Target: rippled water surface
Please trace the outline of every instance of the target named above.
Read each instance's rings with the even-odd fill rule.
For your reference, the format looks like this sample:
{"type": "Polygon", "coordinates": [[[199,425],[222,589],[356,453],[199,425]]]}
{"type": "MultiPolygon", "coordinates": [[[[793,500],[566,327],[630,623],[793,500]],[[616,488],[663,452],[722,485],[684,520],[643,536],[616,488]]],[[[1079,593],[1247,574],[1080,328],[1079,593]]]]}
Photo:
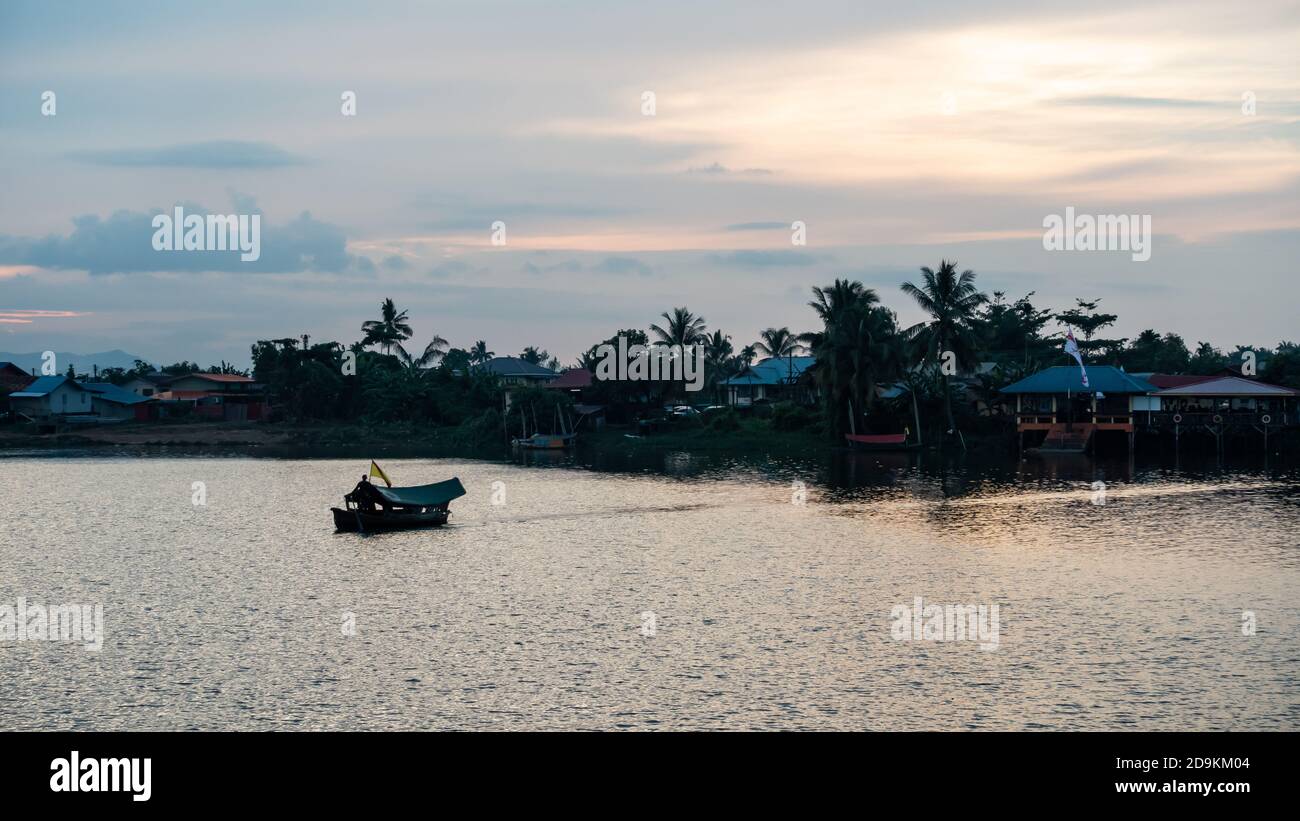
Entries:
{"type": "Polygon", "coordinates": [[[469,490],[443,529],[367,536],[334,533],[328,510],[365,470],[365,459],[11,457],[0,459],[0,602],[103,603],[107,637],[98,654],[69,643],[0,641],[0,729],[797,729],[1300,729],[1300,498],[1296,473],[1278,469],[1198,472],[1065,461],[984,466],[922,466],[909,456],[838,455],[825,464],[715,459],[669,453],[649,457],[509,464],[413,459],[383,462],[398,484],[420,484],[458,475],[469,490]],[[891,608],[920,596],[930,603],[999,605],[999,646],[986,652],[972,642],[896,641],[891,634],[891,608]],[[191,504],[195,481],[206,483],[207,506],[191,504]],[[1255,614],[1257,634],[1242,635],[1243,610],[1255,614]],[[644,613],[653,613],[653,635],[643,635],[644,613]],[[341,627],[355,613],[356,635],[341,627]]]}

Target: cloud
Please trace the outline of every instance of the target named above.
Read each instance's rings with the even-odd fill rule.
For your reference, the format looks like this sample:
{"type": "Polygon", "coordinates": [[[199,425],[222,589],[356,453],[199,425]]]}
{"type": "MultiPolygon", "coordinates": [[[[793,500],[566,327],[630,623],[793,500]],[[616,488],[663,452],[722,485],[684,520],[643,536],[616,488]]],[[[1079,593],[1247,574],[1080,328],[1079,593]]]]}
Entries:
{"type": "Polygon", "coordinates": [[[387,257],[381,263],[384,269],[390,271],[402,271],[408,268],[409,264],[404,257],[395,254],[387,257]]]}
{"type": "Polygon", "coordinates": [[[805,267],[833,258],[828,255],[824,255],[792,250],[740,250],[722,254],[715,254],[710,257],[711,263],[732,267],[805,267]]]}
{"type": "Polygon", "coordinates": [[[473,270],[472,266],[460,260],[453,259],[439,264],[429,271],[429,276],[435,278],[444,279],[450,276],[466,273],[473,270]]]}
{"type": "Polygon", "coordinates": [[[1059,106],[1089,106],[1135,108],[1210,108],[1227,107],[1235,110],[1240,104],[1240,100],[1219,101],[1215,100],[1199,100],[1184,98],[1167,98],[1112,95],[1094,95],[1088,96],[1064,98],[1053,102],[1059,106]]]}
{"type": "MultiPolygon", "coordinates": [[[[152,245],[154,215],[171,211],[159,209],[149,212],[116,211],[105,219],[93,214],[74,217],[72,234],[37,238],[0,235],[0,265],[32,265],[50,269],[77,269],[99,274],[165,271],[223,271],[247,273],[284,273],[310,271],[332,273],[367,272],[367,265],[346,250],[347,238],[340,227],[316,220],[306,210],[289,223],[277,225],[262,219],[259,260],[242,262],[238,251],[157,251],[152,245]]],[[[181,203],[187,214],[215,213],[195,203],[181,203]]]]}
{"type": "Polygon", "coordinates": [[[73,152],[70,156],[85,162],[107,166],[136,167],[178,167],[223,169],[242,168],[271,168],[305,164],[305,160],[270,143],[237,141],[210,141],[150,148],[126,148],[73,152]]]}
{"type": "Polygon", "coordinates": [[[610,256],[592,267],[592,271],[614,274],[636,274],[642,276],[649,276],[653,274],[653,269],[648,265],[640,260],[631,257],[617,256],[610,256]]]}
{"type": "Polygon", "coordinates": [[[0,324],[31,324],[36,320],[54,318],[73,318],[87,315],[81,312],[62,310],[34,309],[20,309],[18,310],[0,310],[0,324]]]}
{"type": "Polygon", "coordinates": [[[585,271],[593,273],[613,274],[617,275],[634,274],[641,276],[650,276],[654,274],[654,269],[643,261],[630,256],[609,256],[595,263],[586,265],[575,259],[549,264],[540,265],[532,261],[525,262],[521,270],[525,273],[533,275],[556,273],[579,273],[585,271]]]}
{"type": "Polygon", "coordinates": [[[546,265],[539,265],[531,261],[525,262],[521,270],[525,273],[533,275],[539,275],[549,273],[577,273],[583,271],[583,264],[577,260],[568,260],[568,261],[546,265]]]}
{"type": "Polygon", "coordinates": [[[765,168],[749,168],[734,170],[722,165],[716,161],[707,166],[688,168],[685,173],[689,174],[710,175],[740,175],[761,176],[770,175],[774,172],[765,168]]]}
{"type": "Polygon", "coordinates": [[[723,230],[728,232],[747,231],[755,231],[785,229],[789,229],[789,223],[777,221],[768,221],[764,222],[755,222],[737,223],[724,226],[723,230]]]}
{"type": "Polygon", "coordinates": [[[437,218],[422,224],[422,228],[433,231],[451,231],[480,230],[486,234],[495,221],[505,221],[508,228],[555,218],[567,218],[583,220],[612,218],[632,213],[631,209],[622,206],[561,202],[503,200],[488,202],[476,202],[466,197],[440,192],[417,196],[410,201],[411,207],[436,212],[437,218]]]}

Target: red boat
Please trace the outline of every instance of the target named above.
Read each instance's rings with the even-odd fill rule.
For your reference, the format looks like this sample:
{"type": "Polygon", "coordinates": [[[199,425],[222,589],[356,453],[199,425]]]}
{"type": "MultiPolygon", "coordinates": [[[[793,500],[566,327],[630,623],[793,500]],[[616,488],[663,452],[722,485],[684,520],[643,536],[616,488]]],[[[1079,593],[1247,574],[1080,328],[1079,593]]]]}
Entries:
{"type": "Polygon", "coordinates": [[[861,434],[844,434],[850,448],[859,450],[880,451],[891,451],[914,450],[921,446],[917,443],[907,443],[907,433],[873,435],[861,434]]]}

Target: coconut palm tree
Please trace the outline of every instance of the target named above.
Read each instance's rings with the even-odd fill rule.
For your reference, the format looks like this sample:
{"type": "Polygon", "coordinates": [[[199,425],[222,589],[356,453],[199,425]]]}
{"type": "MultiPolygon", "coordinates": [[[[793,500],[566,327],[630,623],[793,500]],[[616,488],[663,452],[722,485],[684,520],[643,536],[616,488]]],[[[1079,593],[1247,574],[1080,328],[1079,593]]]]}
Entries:
{"type": "Polygon", "coordinates": [[[829,429],[833,432],[843,431],[846,408],[851,419],[874,404],[876,384],[885,372],[875,365],[873,355],[880,355],[885,348],[876,349],[892,334],[892,314],[880,306],[876,292],[856,281],[836,279],[832,285],[812,288],[814,299],[809,303],[823,323],[823,331],[804,334],[799,337],[800,342],[813,351],[816,357],[812,375],[825,395],[829,429]]]}
{"type": "Polygon", "coordinates": [[[409,324],[406,310],[398,312],[392,299],[387,297],[381,305],[381,319],[363,322],[362,329],[364,335],[362,341],[366,345],[378,345],[388,354],[394,346],[411,337],[413,332],[409,324]]]}
{"type": "Polygon", "coordinates": [[[775,358],[780,358],[800,352],[803,346],[798,336],[791,333],[788,327],[774,328],[770,327],[761,332],[759,341],[754,346],[756,351],[762,355],[775,358]]]}
{"type": "Polygon", "coordinates": [[[705,337],[704,346],[705,353],[706,381],[713,389],[715,400],[717,400],[717,386],[728,374],[730,361],[734,350],[730,336],[716,329],[712,334],[705,337]]]}
{"type": "Polygon", "coordinates": [[[757,352],[755,346],[751,344],[743,347],[740,353],[736,358],[742,370],[749,368],[757,357],[757,352]]]}
{"type": "MultiPolygon", "coordinates": [[[[903,331],[903,336],[912,345],[914,361],[921,362],[928,359],[943,366],[944,354],[951,353],[958,367],[973,368],[976,364],[977,341],[975,325],[977,309],[987,301],[987,296],[976,289],[974,271],[966,270],[958,274],[955,261],[942,260],[937,272],[927,267],[921,267],[922,284],[918,286],[908,281],[900,286],[931,318],[903,331]]],[[[941,367],[944,401],[949,433],[956,432],[947,369],[941,367]]]]}
{"type": "Polygon", "coordinates": [[[434,365],[446,354],[449,343],[445,338],[435,334],[419,357],[412,357],[399,342],[395,344],[398,358],[406,369],[413,374],[422,375],[425,370],[434,365]]]}
{"type": "Polygon", "coordinates": [[[526,346],[518,357],[527,363],[540,365],[544,363],[550,358],[550,354],[544,349],[539,349],[535,346],[526,346]]]}
{"type": "Polygon", "coordinates": [[[704,341],[706,361],[718,365],[724,363],[732,354],[734,349],[732,344],[730,335],[726,335],[719,330],[715,330],[712,334],[707,336],[704,341]]]}
{"type": "Polygon", "coordinates": [[[684,348],[699,342],[703,342],[707,332],[704,317],[697,316],[684,307],[673,308],[671,315],[667,312],[660,314],[667,322],[666,328],[656,324],[650,325],[650,330],[656,334],[660,343],[670,345],[678,345],[684,348]]]}
{"type": "Polygon", "coordinates": [[[487,350],[487,346],[485,341],[479,340],[471,348],[468,353],[470,363],[474,365],[480,365],[487,362],[495,356],[495,352],[487,350]]]}
{"type": "Polygon", "coordinates": [[[863,286],[860,282],[837,278],[832,285],[824,287],[813,287],[814,300],[808,303],[827,327],[837,324],[845,312],[860,308],[864,303],[869,306],[879,304],[879,298],[874,290],[863,286]]]}

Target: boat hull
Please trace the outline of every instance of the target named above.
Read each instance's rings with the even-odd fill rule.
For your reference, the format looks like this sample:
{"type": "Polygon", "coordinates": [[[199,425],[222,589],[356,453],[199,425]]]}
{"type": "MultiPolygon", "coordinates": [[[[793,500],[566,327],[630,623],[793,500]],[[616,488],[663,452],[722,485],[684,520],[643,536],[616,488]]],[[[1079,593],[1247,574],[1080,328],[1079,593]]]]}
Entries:
{"type": "Polygon", "coordinates": [[[863,435],[845,434],[846,441],[851,449],[865,451],[908,451],[920,449],[920,445],[916,443],[906,443],[904,435],[863,435]]]}
{"type": "Polygon", "coordinates": [[[532,450],[543,450],[562,449],[572,446],[575,436],[571,434],[567,435],[549,435],[536,434],[526,439],[516,439],[513,444],[518,448],[532,450]]]}
{"type": "Polygon", "coordinates": [[[331,511],[333,515],[335,526],[338,531],[357,532],[370,532],[437,527],[446,523],[450,512],[445,509],[437,509],[422,513],[378,514],[333,507],[331,511]]]}

